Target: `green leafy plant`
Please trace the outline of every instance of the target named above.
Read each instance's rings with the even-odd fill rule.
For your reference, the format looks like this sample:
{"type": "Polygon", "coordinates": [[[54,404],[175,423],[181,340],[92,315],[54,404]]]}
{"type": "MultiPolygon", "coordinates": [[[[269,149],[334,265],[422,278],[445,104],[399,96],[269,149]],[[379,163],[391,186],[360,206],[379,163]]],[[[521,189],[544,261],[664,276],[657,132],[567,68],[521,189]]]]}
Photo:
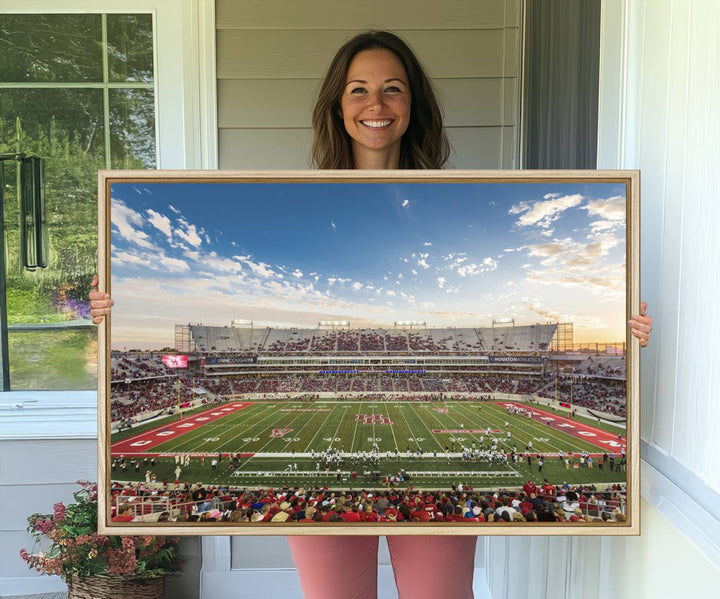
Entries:
{"type": "Polygon", "coordinates": [[[85,481],[77,481],[82,488],[74,493],[75,502],[66,506],[62,503],[55,504],[53,514],[33,514],[28,517],[28,532],[36,539],[32,554],[23,548],[19,553],[28,566],[43,574],[58,575],[70,583],[75,577],[82,578],[94,576],[120,576],[137,579],[154,578],[180,572],[182,565],[178,558],[178,538],[150,536],[110,536],[97,534],[98,505],[96,484],[85,481]]]}

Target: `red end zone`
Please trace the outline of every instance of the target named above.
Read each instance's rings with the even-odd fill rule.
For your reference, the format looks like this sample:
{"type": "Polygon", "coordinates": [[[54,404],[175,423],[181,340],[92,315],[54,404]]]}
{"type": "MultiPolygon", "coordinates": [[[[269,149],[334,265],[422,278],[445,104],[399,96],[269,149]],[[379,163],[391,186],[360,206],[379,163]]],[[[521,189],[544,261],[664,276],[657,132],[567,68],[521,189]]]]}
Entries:
{"type": "Polygon", "coordinates": [[[128,455],[144,453],[169,440],[174,439],[197,428],[252,405],[252,402],[234,402],[199,413],[163,426],[111,444],[111,455],[128,455]]]}
{"type": "Polygon", "coordinates": [[[537,408],[521,402],[504,401],[506,402],[493,402],[497,405],[504,407],[521,407],[532,413],[532,419],[550,426],[556,429],[593,444],[605,451],[611,452],[620,450],[627,442],[625,437],[603,430],[537,408]]]}

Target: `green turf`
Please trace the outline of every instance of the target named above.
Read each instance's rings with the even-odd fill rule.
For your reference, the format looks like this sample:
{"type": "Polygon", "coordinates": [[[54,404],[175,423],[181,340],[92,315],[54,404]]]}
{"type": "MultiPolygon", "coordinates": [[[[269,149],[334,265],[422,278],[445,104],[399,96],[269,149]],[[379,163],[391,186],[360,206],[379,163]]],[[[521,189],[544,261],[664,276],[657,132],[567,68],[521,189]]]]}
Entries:
{"type": "MultiPolygon", "coordinates": [[[[589,450],[593,454],[601,450],[595,445],[519,415],[511,416],[500,406],[484,402],[371,402],[347,401],[284,402],[259,402],[207,424],[148,451],[154,453],[205,453],[209,456],[201,463],[199,457],[192,458],[190,467],[183,467],[182,480],[246,486],[289,484],[293,486],[324,484],[355,488],[380,486],[373,478],[363,476],[363,465],[352,466],[347,459],[342,467],[344,474],[354,469],[359,474],[354,480],[343,474],[339,482],[332,467],[327,474],[324,465],[317,471],[316,461],[302,455],[332,447],[345,452],[370,451],[373,443],[377,443],[383,456],[377,469],[385,476],[404,468],[409,472],[446,472],[436,476],[416,476],[410,483],[420,487],[448,488],[453,482],[469,482],[477,487],[516,487],[529,478],[547,478],[556,484],[624,482],[625,474],[595,468],[567,469],[557,457],[545,459],[542,472],[538,472],[538,459],[533,459],[530,467],[524,459],[515,464],[464,463],[458,458],[452,458],[450,465],[443,454],[446,447],[481,446],[481,436],[488,445],[488,436],[483,433],[434,433],[432,429],[493,429],[503,431],[489,436],[498,438],[502,450],[509,452],[514,446],[521,453],[531,440],[533,452],[548,453],[589,450]],[[227,458],[213,471],[209,455],[218,453],[253,453],[255,457],[243,459],[230,470],[227,458]],[[389,418],[394,424],[358,422],[356,416],[376,414],[389,418]],[[282,473],[287,466],[296,463],[307,475],[282,473]],[[419,448],[427,455],[420,460],[408,458],[407,451],[419,448]],[[271,437],[272,430],[283,428],[294,429],[282,437],[271,437]],[[236,472],[261,472],[251,477],[231,476],[236,472]],[[517,477],[486,475],[492,472],[518,473],[517,477]],[[401,452],[400,458],[386,456],[388,451],[394,453],[396,448],[401,452]],[[436,408],[447,408],[447,414],[437,412],[436,408]],[[507,439],[506,430],[511,431],[511,440],[507,439]],[[295,409],[319,411],[281,411],[295,409]]],[[[153,471],[158,479],[174,480],[175,461],[171,458],[159,458],[153,471]]],[[[138,472],[115,473],[113,477],[122,480],[142,480],[148,467],[142,466],[138,472]]],[[[113,442],[121,437],[113,435],[113,442]]]]}

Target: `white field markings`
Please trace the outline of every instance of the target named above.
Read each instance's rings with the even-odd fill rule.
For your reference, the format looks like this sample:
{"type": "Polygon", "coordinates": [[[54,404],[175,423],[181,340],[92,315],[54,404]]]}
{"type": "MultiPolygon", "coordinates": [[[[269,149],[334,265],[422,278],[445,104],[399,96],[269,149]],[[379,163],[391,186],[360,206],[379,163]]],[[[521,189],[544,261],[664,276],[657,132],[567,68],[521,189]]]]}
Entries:
{"type": "Polygon", "coordinates": [[[306,454],[309,449],[313,449],[312,444],[317,436],[324,429],[327,422],[331,417],[335,410],[337,406],[333,406],[332,410],[329,410],[323,422],[317,429],[315,433],[303,450],[306,454]]]}
{"type": "MultiPolygon", "coordinates": [[[[427,431],[430,437],[437,444],[441,451],[445,449],[422,419],[416,413],[414,409],[412,409],[413,414],[416,414],[418,419],[422,425],[427,431]]],[[[417,439],[417,434],[414,430],[410,425],[404,411],[401,412],[408,428],[413,436],[414,439],[417,439]]]]}
{"type": "MultiPolygon", "coordinates": [[[[510,420],[503,420],[501,416],[493,414],[493,409],[483,410],[483,417],[489,424],[489,425],[502,431],[505,430],[504,423],[510,420]],[[498,420],[498,424],[494,424],[494,420],[498,420]]],[[[514,439],[520,444],[524,443],[527,447],[529,441],[533,440],[535,437],[529,436],[525,441],[525,435],[531,435],[530,431],[526,430],[522,427],[515,426],[519,430],[520,430],[523,436],[518,436],[514,439]]],[[[473,414],[475,414],[471,409],[458,403],[457,407],[473,414]]],[[[507,438],[501,438],[500,441],[503,446],[507,447],[507,438]]],[[[531,430],[533,434],[537,432],[534,426],[531,430]]],[[[553,447],[549,444],[544,444],[550,447],[553,447]]],[[[532,449],[538,449],[536,446],[532,449]]],[[[512,437],[510,441],[512,444],[512,437]]]]}
{"type": "Polygon", "coordinates": [[[333,418],[337,418],[337,426],[333,425],[334,420],[329,419],[327,425],[317,432],[321,435],[322,449],[332,448],[338,438],[341,445],[344,440],[339,435],[339,431],[343,428],[343,424],[348,414],[352,414],[353,410],[356,406],[352,404],[348,404],[347,401],[343,402],[336,402],[331,415],[333,418]],[[334,430],[328,430],[328,426],[334,427],[334,430]]]}
{"type": "MultiPolygon", "coordinates": [[[[439,437],[439,434],[434,433],[425,422],[422,415],[415,410],[412,411],[417,415],[419,419],[428,430],[430,434],[438,444],[443,452],[445,449],[438,437],[439,437]]],[[[444,428],[446,427],[446,423],[442,422],[438,414],[434,413],[429,415],[434,419],[439,422],[441,427],[444,428]]],[[[429,404],[422,407],[433,408],[433,404],[429,404]]]]}
{"type": "MultiPolygon", "coordinates": [[[[343,421],[347,414],[345,410],[339,421],[338,425],[331,438],[332,439],[330,443],[329,447],[332,448],[334,444],[336,439],[340,438],[340,443],[342,443],[342,439],[338,435],[341,427],[342,427],[343,421]]],[[[341,404],[339,407],[343,410],[347,407],[341,404]]]]}
{"type": "MultiPolygon", "coordinates": [[[[476,414],[473,411],[471,419],[471,423],[472,427],[481,428],[489,428],[486,426],[481,425],[487,423],[482,419],[482,424],[477,424],[475,421],[476,414]]],[[[504,465],[510,470],[517,474],[517,469],[513,468],[511,464],[504,465]]],[[[435,419],[439,421],[440,417],[436,413],[432,415],[435,419]]],[[[455,404],[459,402],[446,402],[445,407],[447,407],[447,403],[455,404]]],[[[457,438],[458,433],[453,433],[453,438],[457,438]]],[[[439,423],[444,427],[446,426],[444,422],[439,423]]],[[[497,468],[500,466],[496,464],[495,467],[497,468]]],[[[475,436],[471,435],[474,440],[475,436]]],[[[448,416],[450,413],[448,410],[448,416]]],[[[466,444],[465,447],[469,447],[466,444]]]]}
{"type": "MultiPolygon", "coordinates": [[[[456,438],[460,435],[469,435],[473,441],[479,441],[479,436],[475,433],[470,433],[469,431],[466,433],[450,433],[452,438],[456,438]]],[[[442,428],[451,428],[442,420],[439,415],[433,414],[431,416],[437,420],[442,428]]],[[[453,417],[449,409],[445,416],[451,420],[456,424],[455,429],[459,429],[458,421],[453,417]]],[[[474,418],[471,418],[470,423],[473,427],[484,428],[475,422],[474,418]]],[[[451,403],[454,407],[454,402],[446,402],[446,408],[448,403],[451,403]]],[[[465,445],[463,442],[464,447],[469,447],[470,444],[465,445]]]]}
{"type": "MultiPolygon", "coordinates": [[[[221,427],[219,423],[225,418],[231,418],[235,415],[231,413],[220,419],[210,423],[204,424],[201,423],[177,437],[153,447],[153,451],[164,453],[183,453],[196,451],[205,444],[210,442],[204,441],[195,446],[195,441],[200,438],[204,439],[217,437],[221,435],[218,430],[226,428],[227,425],[221,427]]],[[[172,424],[177,428],[183,426],[183,420],[179,420],[172,424]]],[[[208,413],[215,410],[207,410],[208,413]]]]}
{"type": "Polygon", "coordinates": [[[355,417],[355,425],[352,440],[350,444],[350,450],[355,452],[355,441],[357,433],[358,427],[360,423],[359,415],[363,405],[363,401],[359,405],[358,410],[355,417]]]}
{"type": "MultiPolygon", "coordinates": [[[[390,428],[395,447],[399,449],[396,436],[395,437],[394,425],[390,424],[389,427],[390,428]]],[[[393,420],[392,419],[390,415],[389,406],[388,402],[384,402],[383,405],[387,418],[391,421],[393,420]]]]}
{"type": "MultiPolygon", "coordinates": [[[[497,417],[498,423],[493,422],[496,418],[491,410],[483,410],[482,420],[487,424],[486,428],[494,428],[501,431],[505,431],[505,420],[502,420],[499,416],[497,417]]],[[[456,407],[460,410],[464,410],[473,418],[477,416],[477,414],[467,406],[457,402],[456,407]]],[[[512,449],[507,447],[508,439],[501,437],[499,440],[501,445],[509,449],[512,449]]],[[[528,441],[523,441],[524,437],[516,436],[515,439],[519,444],[524,442],[526,446],[528,441]]],[[[516,427],[524,433],[527,432],[517,427],[516,427]]],[[[513,441],[511,437],[510,444],[513,441]]]]}
{"type": "MultiPolygon", "coordinates": [[[[303,443],[303,439],[306,429],[310,431],[313,429],[308,427],[313,427],[313,420],[319,417],[323,418],[323,422],[316,431],[311,440],[312,441],[325,424],[328,418],[333,414],[335,407],[334,407],[323,417],[323,413],[319,411],[310,412],[310,417],[298,428],[290,433],[293,439],[297,438],[299,443],[303,443]]],[[[307,412],[300,414],[297,416],[308,416],[307,412]]],[[[310,404],[314,409],[316,404],[310,404]]],[[[303,450],[304,453],[309,445],[309,444],[303,450]]],[[[307,403],[300,405],[307,406],[307,403]]],[[[281,445],[281,450],[284,449],[281,445]]]]}
{"type": "MultiPolygon", "coordinates": [[[[280,405],[289,405],[287,404],[280,404],[273,402],[267,406],[269,414],[254,424],[241,430],[237,434],[223,442],[223,447],[229,444],[239,437],[248,438],[260,438],[260,434],[275,425],[278,419],[277,407],[280,405]],[[275,420],[269,423],[265,422],[269,420],[275,420]],[[255,429],[259,429],[257,433],[254,432],[255,429]]],[[[247,444],[258,443],[254,441],[245,442],[237,448],[237,445],[231,451],[236,453],[246,451],[244,452],[255,453],[266,446],[268,442],[259,450],[254,450],[246,449],[247,444]]],[[[302,413],[298,413],[295,418],[299,417],[302,413]]],[[[271,438],[269,442],[274,439],[271,438]]]]}
{"type": "MultiPolygon", "coordinates": [[[[266,417],[254,424],[251,428],[242,430],[232,437],[224,441],[221,447],[225,447],[239,437],[243,436],[253,438],[259,438],[261,433],[272,427],[276,426],[277,421],[282,418],[282,414],[279,417],[277,409],[279,405],[287,406],[291,404],[286,404],[273,402],[268,407],[271,413],[266,417]],[[259,428],[261,432],[255,433],[250,432],[255,428],[259,428]],[[270,419],[275,419],[269,425],[264,422],[270,419]]],[[[247,451],[248,452],[256,453],[264,448],[276,439],[271,437],[259,450],[247,451]]],[[[293,423],[295,419],[302,417],[303,413],[298,412],[289,423],[283,427],[286,427],[293,423]]],[[[228,451],[236,453],[241,452],[236,446],[228,451]]],[[[240,445],[239,448],[245,448],[245,445],[240,445]]]]}
{"type": "Polygon", "coordinates": [[[402,434],[412,436],[414,439],[414,435],[404,415],[405,410],[410,404],[410,402],[398,402],[388,404],[388,415],[394,423],[392,426],[393,430],[393,439],[395,442],[395,448],[402,453],[403,450],[402,443],[397,437],[402,434]],[[399,415],[393,419],[390,415],[389,406],[393,407],[393,412],[399,415]],[[405,422],[405,425],[399,421],[401,416],[405,422]],[[396,435],[395,428],[397,427],[397,433],[396,435]]]}
{"type": "MultiPolygon", "coordinates": [[[[556,430],[550,426],[540,424],[533,420],[528,419],[519,415],[515,415],[515,419],[519,419],[528,426],[540,437],[550,437],[554,439],[559,443],[566,443],[569,448],[574,452],[586,450],[592,453],[597,453],[601,448],[589,442],[565,432],[556,430]],[[542,426],[546,427],[540,430],[542,426]]],[[[524,431],[524,428],[516,425],[513,426],[524,431]]],[[[503,409],[498,406],[494,407],[499,411],[503,409]]],[[[549,445],[557,451],[556,447],[549,445]]],[[[567,452],[568,450],[562,450],[567,452]]]]}
{"type": "MultiPolygon", "coordinates": [[[[405,415],[405,410],[400,408],[404,408],[407,404],[399,404],[395,406],[398,410],[399,414],[401,415],[406,425],[404,425],[408,432],[407,434],[412,436],[414,438],[416,437],[405,415]]],[[[398,446],[398,450],[401,452],[404,451],[400,443],[398,446]]],[[[406,444],[409,446],[409,439],[406,444]]]]}
{"type": "MultiPolygon", "coordinates": [[[[258,420],[251,424],[245,422],[241,422],[232,426],[233,430],[237,429],[238,433],[227,438],[222,440],[222,444],[220,450],[239,437],[254,438],[256,435],[252,432],[254,428],[266,428],[264,422],[274,416],[275,403],[264,404],[262,413],[257,414],[258,420]]],[[[253,441],[243,442],[240,446],[235,445],[229,450],[233,453],[252,452],[253,450],[246,446],[253,444],[253,441]]]]}
{"type": "MultiPolygon", "coordinates": [[[[321,412],[315,411],[310,418],[296,430],[292,431],[292,439],[297,439],[298,443],[302,443],[306,430],[313,430],[307,428],[313,426],[312,421],[319,417],[323,420],[322,424],[315,433],[312,438],[314,439],[317,434],[322,431],[322,430],[329,418],[333,417],[338,406],[334,406],[327,415],[323,417],[321,412]]],[[[289,442],[284,440],[285,446],[280,445],[280,453],[284,452],[289,442]]],[[[276,445],[281,443],[281,439],[278,438],[277,441],[276,445]]],[[[294,424],[294,420],[287,424],[294,424]]]]}
{"type": "MultiPolygon", "coordinates": [[[[252,406],[224,416],[230,420],[223,423],[220,422],[223,418],[213,423],[201,424],[192,430],[185,433],[167,444],[164,443],[153,449],[162,453],[169,452],[176,452],[181,453],[198,451],[202,446],[215,442],[211,441],[204,441],[204,439],[220,438],[226,433],[226,429],[232,429],[240,425],[233,423],[240,418],[243,410],[251,409],[255,406],[252,406]],[[198,439],[203,439],[203,442],[196,445],[193,442],[198,439]]],[[[268,406],[259,406],[254,411],[250,418],[261,417],[263,413],[267,411],[268,406]]],[[[247,412],[243,415],[247,417],[247,412]]],[[[183,421],[178,421],[179,425],[183,421]]]]}
{"type": "MultiPolygon", "coordinates": [[[[520,431],[524,436],[529,435],[528,441],[523,441],[527,447],[528,442],[540,438],[551,438],[560,444],[563,440],[563,438],[553,433],[557,432],[549,426],[547,431],[546,429],[539,430],[540,425],[533,420],[528,419],[519,415],[515,415],[516,418],[523,418],[529,421],[523,426],[519,426],[515,423],[511,423],[511,426],[520,431]]],[[[541,445],[534,445],[532,449],[539,453],[545,453],[540,448],[549,447],[551,452],[558,452],[561,448],[546,441],[537,442],[541,445]]],[[[503,423],[503,428],[506,421],[510,423],[513,415],[507,414],[508,419],[503,421],[500,415],[496,416],[498,420],[503,423]]],[[[568,435],[575,443],[581,440],[568,435]]],[[[489,416],[494,417],[493,410],[488,410],[489,416]]],[[[502,409],[499,406],[495,406],[498,412],[502,409]]],[[[518,440],[522,442],[524,437],[518,437],[518,440]]],[[[570,443],[570,446],[573,447],[574,443],[570,443]]],[[[463,406],[467,411],[469,408],[463,406]]]]}
{"type": "MultiPolygon", "coordinates": [[[[288,428],[299,418],[300,418],[307,413],[299,412],[288,422],[283,424],[282,428],[288,428]]],[[[275,438],[271,437],[261,448],[252,453],[258,454],[263,452],[267,446],[273,443],[282,437],[277,437],[275,438]]],[[[271,424],[271,427],[276,427],[278,420],[282,419],[284,413],[279,413],[276,411],[274,415],[275,417],[275,422],[271,424]]],[[[279,404],[274,404],[276,408],[279,405],[287,406],[288,404],[281,403],[279,404]]]]}

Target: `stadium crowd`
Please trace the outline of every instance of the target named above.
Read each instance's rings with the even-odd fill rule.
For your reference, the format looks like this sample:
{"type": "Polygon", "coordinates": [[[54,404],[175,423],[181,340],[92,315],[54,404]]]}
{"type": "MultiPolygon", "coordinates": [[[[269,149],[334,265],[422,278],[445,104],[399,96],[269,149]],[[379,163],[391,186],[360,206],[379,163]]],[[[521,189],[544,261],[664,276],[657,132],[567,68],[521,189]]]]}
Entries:
{"type": "Polygon", "coordinates": [[[333,393],[340,400],[358,399],[353,393],[361,393],[362,400],[405,401],[431,401],[447,399],[488,399],[494,393],[528,396],[536,395],[553,399],[556,393],[558,400],[612,414],[621,417],[625,416],[625,380],[582,377],[572,381],[568,378],[556,378],[550,373],[541,376],[477,375],[446,374],[442,376],[378,375],[309,375],[247,376],[232,378],[196,377],[185,371],[169,376],[160,376],[146,364],[141,378],[115,380],[112,388],[111,421],[128,420],[140,414],[161,410],[173,410],[179,403],[184,404],[200,397],[213,402],[217,397],[230,398],[239,395],[255,394],[257,399],[287,399],[288,393],[310,397],[314,394],[333,393]]]}
{"type": "Polygon", "coordinates": [[[365,353],[369,354],[408,353],[468,354],[490,351],[547,351],[557,327],[553,324],[474,328],[430,328],[414,330],[394,329],[322,329],[246,328],[188,325],[191,336],[202,352],[241,352],[268,355],[292,355],[300,353],[309,355],[365,353]]]}
{"type": "Polygon", "coordinates": [[[538,484],[529,479],[519,490],[475,491],[472,487],[459,483],[446,491],[428,491],[391,489],[379,491],[333,491],[325,487],[308,490],[288,487],[253,490],[220,486],[204,487],[202,483],[188,484],[114,483],[111,489],[114,519],[123,517],[125,521],[160,520],[179,522],[203,521],[256,523],[279,522],[342,522],[407,523],[414,522],[489,523],[554,522],[625,522],[625,489],[617,485],[601,492],[593,486],[552,485],[546,479],[538,484]]]}

